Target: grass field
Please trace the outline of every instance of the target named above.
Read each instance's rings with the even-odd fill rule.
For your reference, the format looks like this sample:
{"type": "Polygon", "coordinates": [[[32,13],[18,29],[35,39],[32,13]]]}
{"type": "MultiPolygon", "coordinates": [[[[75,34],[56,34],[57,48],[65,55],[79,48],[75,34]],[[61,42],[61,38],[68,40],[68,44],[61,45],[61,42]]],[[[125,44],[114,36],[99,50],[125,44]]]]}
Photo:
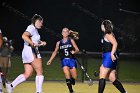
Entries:
{"type": "MultiPolygon", "coordinates": [[[[66,85],[65,82],[61,81],[59,81],[51,82],[49,81],[47,82],[48,81],[44,82],[43,87],[43,93],[69,93],[66,85]]],[[[89,86],[87,85],[89,84],[83,83],[77,82],[79,83],[75,83],[77,84],[73,87],[75,91],[75,93],[98,93],[97,91],[98,87],[98,83],[93,84],[95,85],[89,86]]],[[[21,84],[15,88],[14,93],[35,93],[35,83],[33,82],[26,82],[21,84]]],[[[139,93],[140,89],[140,84],[132,84],[128,83],[126,84],[127,83],[123,84],[128,93],[139,93]]],[[[103,93],[120,93],[111,83],[107,83],[106,85],[105,92],[103,93]]],[[[5,92],[5,89],[4,90],[5,92]]]]}
{"type": "MultiPolygon", "coordinates": [[[[50,66],[46,66],[46,62],[47,62],[50,56],[51,55],[45,55],[47,56],[43,56],[42,61],[43,59],[43,69],[44,73],[43,73],[45,77],[45,81],[43,85],[43,92],[46,93],[69,93],[67,89],[67,87],[64,80],[66,80],[62,71],[60,62],[59,57],[56,57],[53,61],[52,65],[50,66]]],[[[134,59],[128,58],[130,59],[120,59],[119,63],[119,67],[118,72],[120,81],[124,81],[128,83],[123,83],[124,86],[128,92],[129,93],[140,93],[140,73],[139,75],[140,67],[140,60],[138,59],[134,59]],[[131,83],[134,82],[136,83],[131,83]]],[[[77,78],[78,83],[74,86],[75,93],[97,93],[98,86],[98,82],[96,83],[92,86],[87,86],[89,85],[81,82],[83,76],[81,68],[78,65],[77,71],[78,69],[78,80],[77,78]]],[[[12,66],[10,72],[10,81],[14,80],[18,75],[24,72],[24,70],[22,60],[20,55],[16,55],[11,58],[12,64],[12,66]]],[[[35,79],[35,74],[34,72],[33,76],[28,79],[29,82],[26,82],[20,85],[15,88],[14,93],[35,93],[35,83],[33,82],[35,79]]],[[[94,71],[96,70],[98,71],[101,61],[101,60],[102,59],[93,57],[89,58],[88,58],[86,63],[83,65],[88,68],[87,69],[88,74],[95,80],[99,79],[93,75],[94,71]]],[[[107,83],[104,93],[120,93],[111,83],[107,83]]],[[[83,59],[82,58],[84,57],[78,57],[81,63],[83,59]]]]}
{"type": "MultiPolygon", "coordinates": [[[[121,81],[130,82],[139,82],[140,84],[140,73],[139,75],[140,69],[140,60],[137,60],[129,58],[130,59],[120,59],[119,64],[119,68],[118,72],[119,78],[121,81]]],[[[46,80],[64,80],[64,75],[62,71],[59,57],[56,57],[53,61],[52,65],[50,66],[46,66],[46,62],[47,62],[50,56],[51,55],[45,55],[47,56],[43,56],[42,61],[43,59],[43,68],[45,79],[46,80]]],[[[24,70],[21,56],[20,55],[16,55],[11,58],[12,64],[11,70],[10,77],[11,80],[15,79],[21,72],[22,74],[24,70]]],[[[86,67],[87,66],[87,71],[90,76],[94,79],[98,79],[98,77],[94,77],[93,73],[94,73],[95,70],[99,71],[100,62],[101,64],[101,59],[99,58],[92,57],[87,59],[87,63],[86,63],[87,65],[83,65],[86,67]]],[[[82,71],[80,67],[78,65],[77,71],[78,69],[78,80],[81,81],[83,76],[82,73],[82,71]]],[[[29,80],[34,80],[35,74],[35,72],[32,77],[29,78],[29,80]]],[[[80,57],[78,58],[81,63],[82,61],[82,57],[80,57]]]]}

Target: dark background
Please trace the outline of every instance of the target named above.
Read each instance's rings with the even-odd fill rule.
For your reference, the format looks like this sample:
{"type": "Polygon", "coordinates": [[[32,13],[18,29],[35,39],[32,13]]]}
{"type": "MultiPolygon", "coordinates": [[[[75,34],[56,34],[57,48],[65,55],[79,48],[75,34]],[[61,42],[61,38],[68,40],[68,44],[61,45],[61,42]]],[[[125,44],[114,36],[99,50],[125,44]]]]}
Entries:
{"type": "MultiPolygon", "coordinates": [[[[140,52],[140,30],[139,32],[140,26],[140,7],[138,1],[139,0],[1,0],[0,3],[0,27],[4,36],[6,36],[10,39],[12,39],[14,43],[13,43],[16,51],[21,51],[23,47],[23,41],[21,38],[22,33],[24,32],[26,28],[31,22],[18,15],[14,12],[11,11],[7,8],[2,6],[3,2],[5,2],[9,5],[13,7],[27,16],[31,18],[34,14],[40,14],[44,19],[44,26],[50,29],[52,29],[48,31],[52,31],[56,33],[56,34],[60,34],[63,27],[67,27],[80,33],[80,40],[76,41],[80,49],[81,50],[86,49],[84,50],[90,51],[97,52],[101,51],[100,42],[100,40],[102,36],[102,34],[100,30],[100,26],[101,22],[98,19],[102,18],[111,20],[117,30],[113,30],[119,43],[119,48],[121,52],[140,52]],[[81,11],[77,8],[71,5],[74,2],[78,4],[84,8],[88,10],[94,14],[98,17],[97,19],[93,16],[85,13],[81,11]],[[124,9],[121,12],[120,9],[124,9]]],[[[39,32],[41,36],[42,40],[46,41],[48,45],[46,47],[42,48],[41,49],[41,50],[46,51],[50,51],[54,50],[55,44],[57,40],[60,40],[55,35],[45,30],[40,30],[39,32]]]]}

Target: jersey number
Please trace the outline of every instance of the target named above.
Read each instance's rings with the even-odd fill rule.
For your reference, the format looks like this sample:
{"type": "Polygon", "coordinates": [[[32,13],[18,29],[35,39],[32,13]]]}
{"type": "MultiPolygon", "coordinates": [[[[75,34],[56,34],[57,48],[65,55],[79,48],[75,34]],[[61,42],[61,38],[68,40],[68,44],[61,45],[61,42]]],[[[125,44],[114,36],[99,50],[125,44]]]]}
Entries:
{"type": "Polygon", "coordinates": [[[70,55],[69,54],[68,49],[64,49],[65,55],[66,56],[70,55]]]}

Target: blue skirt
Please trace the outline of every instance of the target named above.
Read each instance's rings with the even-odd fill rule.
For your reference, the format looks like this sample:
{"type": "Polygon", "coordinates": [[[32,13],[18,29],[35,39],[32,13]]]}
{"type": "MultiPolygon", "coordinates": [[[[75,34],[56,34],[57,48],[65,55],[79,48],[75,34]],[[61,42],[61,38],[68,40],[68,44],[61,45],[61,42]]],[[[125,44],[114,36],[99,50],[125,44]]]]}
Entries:
{"type": "Polygon", "coordinates": [[[65,66],[69,67],[71,70],[73,67],[77,68],[77,64],[75,59],[71,58],[65,58],[62,60],[61,61],[62,68],[65,66]]]}
{"type": "Polygon", "coordinates": [[[102,63],[104,67],[112,69],[116,69],[117,64],[117,60],[113,62],[111,58],[111,52],[105,52],[107,53],[103,53],[102,58],[102,63]]]}

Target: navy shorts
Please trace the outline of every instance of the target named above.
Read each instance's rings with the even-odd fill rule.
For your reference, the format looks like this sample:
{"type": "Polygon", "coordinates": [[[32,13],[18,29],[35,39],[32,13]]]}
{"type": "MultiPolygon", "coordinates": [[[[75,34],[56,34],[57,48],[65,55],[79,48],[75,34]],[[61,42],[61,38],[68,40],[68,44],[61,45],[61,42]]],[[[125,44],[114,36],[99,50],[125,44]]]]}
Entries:
{"type": "Polygon", "coordinates": [[[103,66],[107,68],[116,69],[117,64],[117,60],[113,62],[111,58],[111,52],[105,52],[107,53],[103,53],[102,58],[102,62],[103,66]]]}
{"type": "Polygon", "coordinates": [[[62,68],[65,66],[69,67],[71,70],[73,67],[77,68],[77,64],[75,59],[71,58],[65,58],[62,60],[61,61],[62,68]]]}

